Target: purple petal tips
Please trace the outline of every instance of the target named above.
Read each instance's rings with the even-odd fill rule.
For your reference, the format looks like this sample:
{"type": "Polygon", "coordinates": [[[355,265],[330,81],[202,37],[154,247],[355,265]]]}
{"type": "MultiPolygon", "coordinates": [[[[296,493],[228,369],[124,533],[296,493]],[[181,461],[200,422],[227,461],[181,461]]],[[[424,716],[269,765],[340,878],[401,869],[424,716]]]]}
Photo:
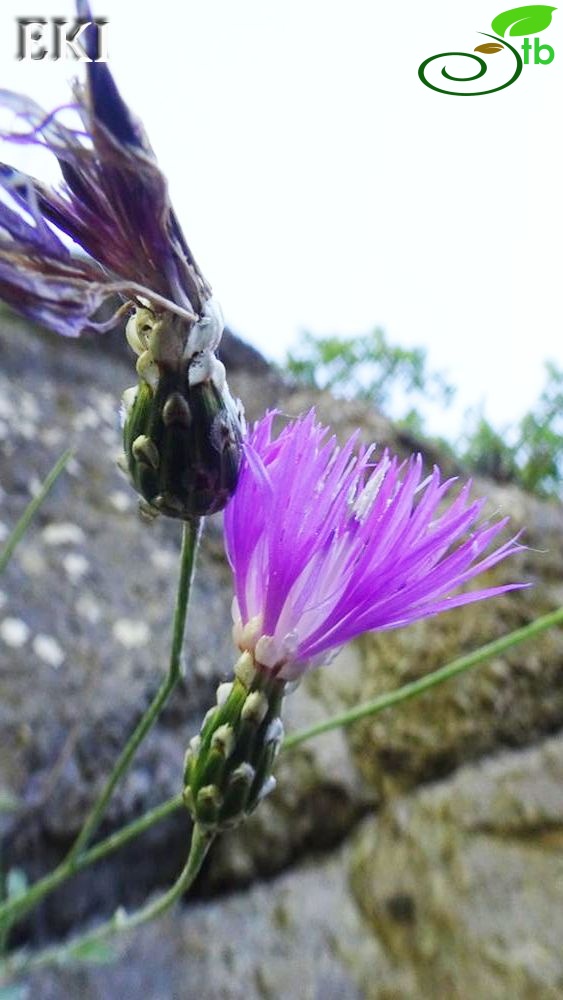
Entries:
{"type": "Polygon", "coordinates": [[[16,206],[24,211],[24,216],[0,201],[0,298],[32,320],[39,322],[64,335],[77,336],[109,294],[107,277],[93,260],[71,254],[42,216],[35,187],[27,176],[0,163],[0,187],[7,192],[16,206]]]}
{"type": "MultiPolygon", "coordinates": [[[[106,63],[88,62],[86,87],[76,85],[74,103],[47,113],[29,97],[0,90],[0,106],[14,113],[17,129],[2,136],[16,143],[45,146],[58,160],[63,180],[56,189],[6,166],[0,181],[16,209],[32,216],[29,223],[5,203],[0,203],[0,296],[24,314],[70,336],[90,324],[91,315],[104,299],[119,291],[127,298],[178,314],[190,325],[202,317],[211,291],[192,256],[170,203],[167,185],[140,122],[131,113],[121,97],[106,63]],[[63,245],[54,232],[66,234],[91,259],[86,267],[80,254],[66,252],[66,257],[79,272],[61,270],[60,258],[63,245]],[[75,129],[62,124],[61,113],[73,109],[79,117],[75,129]],[[53,299],[71,300],[67,323],[64,309],[54,310],[53,299]],[[93,295],[86,294],[81,310],[77,305],[87,280],[94,282],[93,295]]],[[[78,0],[78,15],[90,21],[89,4],[78,0]]],[[[86,30],[86,47],[92,42],[86,30]]]]}
{"type": "Polygon", "coordinates": [[[418,455],[403,463],[386,452],[374,460],[372,448],[356,447],[356,434],[341,448],[312,412],[289,423],[276,438],[273,434],[274,412],[257,422],[247,440],[238,487],[225,512],[226,548],[235,579],[234,635],[237,646],[252,653],[257,666],[288,682],[327,659],[330,653],[365,631],[396,628],[454,607],[480,600],[526,585],[517,583],[458,593],[462,585],[524,547],[514,537],[495,548],[492,544],[508,522],[477,523],[485,500],[469,500],[469,483],[447,507],[442,503],[454,480],[442,482],[438,468],[422,482],[422,459],[418,455]]]}
{"type": "MultiPolygon", "coordinates": [[[[30,98],[0,90],[0,104],[15,116],[17,130],[3,136],[15,143],[41,145],[57,158],[63,182],[53,188],[11,167],[0,165],[0,297],[23,315],[67,336],[76,336],[87,326],[100,330],[111,328],[122,313],[129,313],[125,336],[136,356],[137,385],[123,393],[123,454],[118,462],[141,497],[145,513],[189,519],[221,510],[236,486],[243,429],[242,409],[230,396],[224,367],[216,355],[223,331],[223,315],[189,249],[169,200],[167,186],[140,122],[129,112],[104,62],[88,62],[86,87],[74,86],[74,102],[47,113],[30,98]],[[110,319],[97,323],[94,314],[107,299],[118,294],[125,300],[110,319]],[[74,129],[62,123],[61,114],[72,111],[78,116],[74,129]]],[[[96,42],[88,0],[77,0],[78,19],[84,22],[86,51],[93,60],[96,42]]]]}

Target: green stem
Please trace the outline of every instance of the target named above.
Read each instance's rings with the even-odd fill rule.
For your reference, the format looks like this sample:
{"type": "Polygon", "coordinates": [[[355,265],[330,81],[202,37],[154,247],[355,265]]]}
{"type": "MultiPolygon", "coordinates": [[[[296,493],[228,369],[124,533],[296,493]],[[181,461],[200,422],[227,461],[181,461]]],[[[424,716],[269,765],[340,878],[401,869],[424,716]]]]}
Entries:
{"type": "MultiPolygon", "coordinates": [[[[378,713],[391,706],[414,697],[478,664],[511,648],[557,625],[563,625],[563,607],[537,619],[533,622],[500,638],[420,679],[329,719],[317,725],[290,735],[285,739],[282,749],[288,749],[335,728],[348,725],[357,720],[378,713]]],[[[58,868],[30,887],[26,893],[0,906],[0,926],[8,925],[21,916],[76,872],[105,857],[182,807],[182,795],[177,795],[102,841],[73,861],[64,861],[58,868]]]]}
{"type": "Polygon", "coordinates": [[[287,737],[283,744],[283,749],[288,749],[336,728],[347,726],[361,719],[378,713],[390,707],[413,698],[481,663],[486,660],[503,653],[513,646],[530,639],[542,632],[558,624],[563,624],[563,607],[535,620],[531,623],[483,646],[473,652],[458,658],[445,666],[417,680],[330,718],[307,729],[299,731],[287,737]]]}
{"type": "Polygon", "coordinates": [[[182,676],[181,659],[187,613],[194,573],[195,561],[200,540],[203,521],[201,518],[195,518],[188,522],[184,522],[183,531],[180,572],[173,622],[172,639],[169,664],[169,676],[176,683],[182,676]]]}
{"type": "Polygon", "coordinates": [[[180,809],[183,803],[182,794],[178,794],[144,814],[80,855],[75,859],[65,860],[51,872],[36,882],[23,894],[10,899],[0,907],[0,932],[6,930],[15,920],[20,919],[31,909],[73,875],[117,850],[143,833],[157,823],[180,809]]]}
{"type": "Polygon", "coordinates": [[[69,461],[73,451],[68,450],[60,458],[44,480],[38,493],[30,502],[12,531],[0,555],[0,574],[4,571],[16,547],[25,534],[30,523],[49,492],[69,461]]]}
{"type": "Polygon", "coordinates": [[[87,845],[96,831],[102,819],[109,801],[117,784],[129,769],[138,748],[155,723],[181,676],[181,656],[189,598],[193,577],[195,560],[201,529],[201,519],[194,519],[184,523],[183,530],[180,573],[173,621],[172,640],[168,674],[161,684],[153,700],[124,747],[99,797],[88,816],[66,859],[69,862],[73,862],[87,845]]]}
{"type": "Polygon", "coordinates": [[[181,874],[171,888],[151,902],[128,915],[122,910],[117,910],[113,917],[90,932],[73,938],[66,944],[45,949],[32,957],[25,951],[14,954],[3,966],[3,973],[9,977],[49,965],[62,963],[66,964],[74,959],[79,961],[82,953],[103,942],[112,935],[132,930],[164,914],[191,886],[200,870],[204,859],[211,844],[213,836],[196,825],[193,830],[189,855],[181,874]]]}

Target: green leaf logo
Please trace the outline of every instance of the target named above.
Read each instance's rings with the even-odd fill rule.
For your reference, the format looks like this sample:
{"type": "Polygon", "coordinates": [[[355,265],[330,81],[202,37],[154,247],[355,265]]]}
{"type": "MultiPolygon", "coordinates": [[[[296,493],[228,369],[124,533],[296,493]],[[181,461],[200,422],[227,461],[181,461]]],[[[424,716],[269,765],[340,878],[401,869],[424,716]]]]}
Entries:
{"type": "Polygon", "coordinates": [[[492,22],[491,27],[496,34],[504,37],[510,26],[509,36],[522,36],[535,34],[545,29],[550,25],[552,18],[552,12],[558,8],[544,5],[529,5],[511,9],[499,14],[492,22]]]}

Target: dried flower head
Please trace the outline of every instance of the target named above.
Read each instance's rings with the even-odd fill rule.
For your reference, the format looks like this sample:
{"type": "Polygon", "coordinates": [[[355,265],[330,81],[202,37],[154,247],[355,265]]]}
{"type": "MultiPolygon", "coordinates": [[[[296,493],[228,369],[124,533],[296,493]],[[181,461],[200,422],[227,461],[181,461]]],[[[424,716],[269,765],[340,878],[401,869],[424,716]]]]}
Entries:
{"type": "MultiPolygon", "coordinates": [[[[1,246],[4,263],[0,286],[1,295],[22,311],[64,334],[74,336],[91,323],[92,312],[107,298],[120,291],[134,303],[144,296],[154,309],[161,308],[183,317],[189,327],[200,318],[211,291],[191,254],[169,200],[167,186],[143,128],[124,103],[106,63],[88,62],[86,85],[74,84],[74,102],[49,113],[25,95],[0,90],[0,105],[12,111],[20,125],[18,130],[3,136],[16,143],[44,147],[56,156],[62,173],[62,184],[55,189],[6,165],[0,175],[1,186],[21,210],[18,214],[0,204],[0,227],[5,233],[1,246]],[[75,254],[53,235],[54,228],[70,237],[89,257],[75,254]],[[78,118],[75,129],[61,124],[61,114],[74,110],[78,118]],[[82,266],[75,274],[77,256],[82,266]]],[[[88,22],[92,18],[87,0],[78,0],[78,16],[88,22]]],[[[97,42],[87,28],[84,41],[87,50],[97,42]]]]}
{"type": "Polygon", "coordinates": [[[356,449],[357,434],[341,448],[311,413],[289,423],[276,438],[273,434],[273,412],[256,424],[247,442],[237,491],[225,511],[226,545],[235,583],[234,638],[240,649],[251,653],[258,670],[289,682],[309,668],[323,662],[342,645],[365,631],[390,629],[524,585],[518,583],[460,592],[458,588],[522,548],[515,536],[496,548],[491,546],[509,519],[477,524],[485,501],[469,499],[470,484],[465,485],[448,507],[442,503],[454,480],[442,482],[438,468],[423,481],[420,455],[402,463],[386,452],[374,460],[373,447],[356,449]]]}
{"type": "MultiPolygon", "coordinates": [[[[102,303],[118,294],[124,301],[118,312],[130,313],[126,338],[138,357],[139,387],[124,396],[126,465],[134,483],[153,511],[184,518],[222,508],[235,486],[240,458],[241,418],[226,384],[224,368],[215,355],[224,328],[221,312],[189,248],[169,200],[167,186],[142,126],[122,100],[106,63],[88,62],[86,87],[75,84],[73,104],[47,113],[29,97],[0,90],[0,105],[13,111],[21,127],[5,137],[16,143],[41,145],[57,157],[63,182],[54,188],[7,165],[0,166],[0,281],[0,297],[24,315],[64,335],[76,336],[87,326],[101,331],[115,325],[115,318],[100,324],[94,316],[102,303]],[[71,108],[79,117],[75,129],[62,124],[60,115],[71,108]],[[80,249],[70,249],[63,234],[80,249]]],[[[92,21],[87,0],[76,0],[79,19],[92,21]]],[[[94,26],[85,30],[85,48],[95,58],[94,26]]]]}

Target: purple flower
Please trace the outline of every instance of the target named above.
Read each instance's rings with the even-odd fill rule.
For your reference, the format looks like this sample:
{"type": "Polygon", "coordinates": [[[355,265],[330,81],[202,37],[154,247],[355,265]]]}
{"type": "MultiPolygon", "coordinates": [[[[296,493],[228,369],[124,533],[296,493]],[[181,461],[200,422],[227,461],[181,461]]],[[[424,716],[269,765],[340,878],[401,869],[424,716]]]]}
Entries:
{"type": "Polygon", "coordinates": [[[235,581],[234,638],[239,647],[252,653],[257,665],[283,680],[294,680],[309,668],[327,660],[330,653],[363,632],[396,628],[440,612],[525,585],[516,583],[458,593],[461,586],[523,548],[515,537],[491,549],[509,519],[476,524],[486,500],[469,500],[469,482],[447,506],[442,502],[455,480],[441,481],[438,468],[424,481],[420,455],[403,462],[385,452],[375,460],[372,447],[357,447],[357,433],[341,448],[312,412],[288,424],[276,438],[271,431],[275,414],[270,412],[255,426],[247,442],[237,491],[225,511],[226,546],[235,581]]]}
{"type": "MultiPolygon", "coordinates": [[[[21,127],[7,137],[16,143],[41,145],[56,155],[63,182],[55,189],[7,165],[0,164],[0,266],[0,297],[27,317],[65,335],[76,336],[87,326],[101,330],[114,326],[116,317],[98,324],[93,316],[105,301],[119,293],[125,302],[117,311],[131,313],[126,329],[127,341],[137,355],[138,384],[123,396],[124,454],[121,463],[151,514],[161,513],[183,519],[221,510],[237,483],[243,418],[229,392],[223,365],[215,355],[223,330],[222,314],[189,249],[169,200],[167,186],[143,129],[122,100],[106,64],[91,61],[85,89],[76,84],[74,108],[79,124],[73,130],[60,122],[61,107],[48,114],[28,97],[0,90],[0,105],[12,110],[21,127]],[[75,243],[71,251],[62,235],[75,243]]],[[[87,55],[96,58],[95,25],[85,28],[87,55]]],[[[79,19],[92,21],[87,0],[76,0],[79,19]]]]}
{"type": "MultiPolygon", "coordinates": [[[[203,316],[211,291],[194,260],[169,201],[167,186],[143,129],[122,100],[106,63],[90,62],[86,87],[76,86],[74,107],[79,123],[73,130],[60,122],[61,107],[48,114],[29,97],[0,90],[0,105],[11,110],[19,123],[18,130],[3,137],[20,144],[33,144],[45,147],[57,157],[63,182],[55,189],[7,165],[0,165],[0,185],[12,202],[0,201],[0,297],[30,318],[66,335],[75,336],[86,326],[96,326],[91,317],[104,300],[118,292],[131,302],[181,315],[188,327],[203,316]],[[65,233],[87,256],[68,249],[56,233],[65,233]]],[[[77,0],[78,17],[90,22],[91,14],[87,0],[77,0]]],[[[92,57],[95,53],[94,25],[86,30],[86,47],[92,57]]]]}

